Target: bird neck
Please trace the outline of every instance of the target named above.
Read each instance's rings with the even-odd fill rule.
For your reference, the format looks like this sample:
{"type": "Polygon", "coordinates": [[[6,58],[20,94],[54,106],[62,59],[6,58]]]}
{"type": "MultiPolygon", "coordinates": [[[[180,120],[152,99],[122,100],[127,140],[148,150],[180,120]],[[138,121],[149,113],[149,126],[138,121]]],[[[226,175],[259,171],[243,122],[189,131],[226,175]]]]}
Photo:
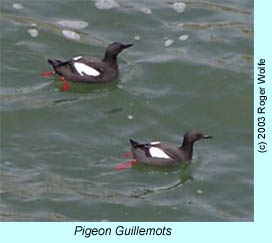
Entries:
{"type": "Polygon", "coordinates": [[[191,160],[192,159],[193,151],[193,142],[189,142],[185,140],[184,139],[182,146],[180,148],[184,153],[186,157],[187,160],[191,160]]]}
{"type": "Polygon", "coordinates": [[[103,60],[103,61],[113,68],[118,69],[117,55],[113,55],[109,54],[106,52],[104,57],[103,60]]]}

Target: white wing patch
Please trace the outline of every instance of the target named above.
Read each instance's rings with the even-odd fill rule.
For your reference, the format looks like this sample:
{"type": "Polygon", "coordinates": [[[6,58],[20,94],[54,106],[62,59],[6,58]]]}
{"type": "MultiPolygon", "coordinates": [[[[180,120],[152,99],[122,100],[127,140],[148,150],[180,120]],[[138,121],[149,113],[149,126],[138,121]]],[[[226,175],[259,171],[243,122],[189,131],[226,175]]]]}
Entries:
{"type": "Polygon", "coordinates": [[[156,145],[161,143],[159,141],[155,141],[150,143],[152,145],[156,145]]]}
{"type": "Polygon", "coordinates": [[[74,66],[78,73],[82,76],[86,75],[91,76],[99,76],[100,74],[100,72],[99,72],[95,69],[91,67],[79,62],[75,62],[74,65],[74,66]]]}
{"type": "Polygon", "coordinates": [[[76,61],[82,58],[82,56],[77,56],[79,57],[74,57],[73,60],[76,61]]]}
{"type": "Polygon", "coordinates": [[[160,149],[155,147],[151,147],[149,150],[150,155],[153,157],[159,158],[170,159],[170,158],[164,151],[160,149]]]}

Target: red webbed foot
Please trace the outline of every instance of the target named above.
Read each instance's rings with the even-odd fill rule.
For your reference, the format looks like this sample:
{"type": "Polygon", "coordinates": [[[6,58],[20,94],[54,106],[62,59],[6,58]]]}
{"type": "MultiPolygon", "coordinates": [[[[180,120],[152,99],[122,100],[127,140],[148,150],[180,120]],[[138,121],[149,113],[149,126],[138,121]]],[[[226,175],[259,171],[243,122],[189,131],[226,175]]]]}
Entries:
{"type": "Polygon", "coordinates": [[[69,82],[64,78],[66,77],[62,77],[61,76],[60,81],[63,82],[63,86],[61,88],[62,92],[63,91],[70,89],[70,85],[69,82]]]}
{"type": "Polygon", "coordinates": [[[50,76],[54,76],[55,74],[55,72],[53,71],[48,71],[50,72],[45,72],[41,73],[41,76],[46,77],[50,76]]]}
{"type": "Polygon", "coordinates": [[[116,170],[120,170],[130,168],[135,164],[136,164],[136,160],[134,159],[133,158],[130,162],[126,163],[118,164],[115,168],[116,170]]]}

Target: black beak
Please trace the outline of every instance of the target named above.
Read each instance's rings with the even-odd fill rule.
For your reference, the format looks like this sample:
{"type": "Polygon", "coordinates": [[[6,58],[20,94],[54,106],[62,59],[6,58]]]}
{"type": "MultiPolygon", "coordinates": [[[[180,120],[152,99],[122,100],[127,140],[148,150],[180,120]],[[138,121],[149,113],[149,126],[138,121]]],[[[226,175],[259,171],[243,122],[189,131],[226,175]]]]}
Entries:
{"type": "Polygon", "coordinates": [[[204,139],[209,139],[214,137],[207,135],[206,135],[202,135],[203,140],[204,139]]]}
{"type": "Polygon", "coordinates": [[[134,45],[132,44],[121,44],[122,48],[125,49],[130,47],[134,45]]]}

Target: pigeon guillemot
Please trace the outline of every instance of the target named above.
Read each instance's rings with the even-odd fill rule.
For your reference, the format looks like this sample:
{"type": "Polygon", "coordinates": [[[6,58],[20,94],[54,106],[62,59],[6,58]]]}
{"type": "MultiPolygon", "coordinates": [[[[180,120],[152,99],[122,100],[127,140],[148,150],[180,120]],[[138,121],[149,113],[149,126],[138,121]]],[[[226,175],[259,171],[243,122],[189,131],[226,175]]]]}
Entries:
{"type": "Polygon", "coordinates": [[[130,168],[133,164],[137,163],[155,166],[162,167],[172,167],[177,166],[185,162],[189,162],[192,160],[193,150],[193,143],[201,139],[208,139],[213,137],[208,135],[197,132],[187,132],[184,136],[183,142],[181,146],[178,146],[162,142],[153,142],[145,144],[141,144],[131,139],[130,142],[132,147],[131,149],[134,160],[131,161],[130,164],[117,165],[117,169],[130,168]]]}
{"type": "Polygon", "coordinates": [[[67,84],[67,81],[86,83],[94,84],[105,83],[115,80],[118,76],[119,73],[117,57],[120,52],[125,49],[132,46],[134,44],[124,44],[116,42],[109,45],[106,50],[104,58],[101,60],[95,57],[85,57],[79,56],[67,61],[64,61],[48,59],[49,64],[53,66],[55,72],[46,72],[41,75],[46,76],[50,76],[56,74],[60,75],[62,77],[61,81],[67,84]]]}

